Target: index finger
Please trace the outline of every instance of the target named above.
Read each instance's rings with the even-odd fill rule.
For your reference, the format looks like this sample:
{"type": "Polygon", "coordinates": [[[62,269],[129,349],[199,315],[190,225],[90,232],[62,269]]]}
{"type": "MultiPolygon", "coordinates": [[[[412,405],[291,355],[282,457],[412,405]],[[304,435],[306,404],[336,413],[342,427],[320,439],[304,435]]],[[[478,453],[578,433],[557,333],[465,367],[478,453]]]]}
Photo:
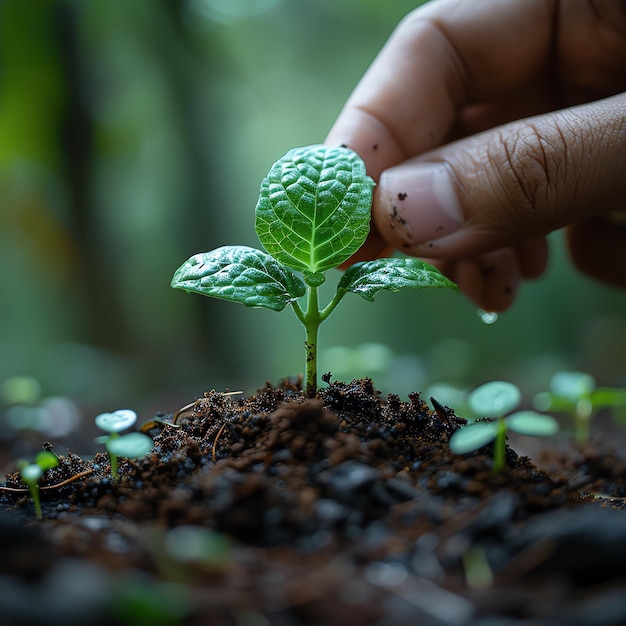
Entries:
{"type": "Polygon", "coordinates": [[[347,145],[364,159],[370,176],[377,180],[383,170],[444,143],[454,124],[460,109],[469,103],[480,102],[514,91],[520,85],[531,81],[545,69],[545,61],[550,53],[556,3],[543,0],[495,0],[472,3],[462,0],[437,0],[412,12],[401,22],[351,95],[326,139],[326,143],[347,145]]]}

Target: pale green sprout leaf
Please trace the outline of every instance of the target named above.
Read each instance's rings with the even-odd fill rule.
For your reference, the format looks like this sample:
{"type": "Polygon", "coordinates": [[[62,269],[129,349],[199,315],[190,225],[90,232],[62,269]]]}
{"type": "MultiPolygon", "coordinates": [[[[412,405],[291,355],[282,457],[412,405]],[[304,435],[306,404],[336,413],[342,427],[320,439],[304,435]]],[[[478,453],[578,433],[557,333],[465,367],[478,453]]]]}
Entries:
{"type": "Polygon", "coordinates": [[[175,273],[171,283],[172,287],[213,297],[241,303],[250,307],[262,307],[277,311],[284,309],[287,305],[305,294],[306,288],[302,280],[289,269],[265,252],[245,246],[224,246],[209,252],[194,255],[179,267],[175,273]]]}
{"type": "Polygon", "coordinates": [[[608,407],[615,407],[626,406],[626,390],[618,388],[612,388],[601,387],[594,389],[591,393],[591,404],[597,409],[608,407]]]}
{"type": "Polygon", "coordinates": [[[498,426],[496,422],[476,422],[458,429],[454,432],[449,441],[449,446],[452,452],[456,454],[465,454],[476,450],[491,442],[496,437],[498,430],[498,426]]]}
{"type": "Polygon", "coordinates": [[[107,452],[112,455],[128,458],[138,458],[145,455],[152,450],[154,443],[151,438],[141,433],[135,432],[121,436],[110,438],[106,441],[107,452]]]}
{"type": "Polygon", "coordinates": [[[37,455],[35,463],[30,464],[26,462],[20,463],[20,474],[23,482],[27,484],[33,501],[37,519],[42,520],[42,511],[39,492],[39,482],[45,471],[58,465],[58,458],[51,451],[42,451],[37,455]]]}
{"type": "Polygon", "coordinates": [[[42,451],[37,454],[34,464],[23,461],[19,463],[21,479],[30,486],[36,486],[43,475],[45,471],[58,466],[59,462],[57,457],[53,452],[47,451],[42,451]]]}
{"type": "Polygon", "coordinates": [[[575,409],[576,403],[571,400],[550,392],[542,392],[534,395],[533,404],[534,408],[540,411],[569,412],[575,409]]]}
{"type": "Polygon", "coordinates": [[[364,163],[357,154],[348,148],[315,145],[291,149],[282,158],[275,162],[262,182],[256,210],[255,230],[267,252],[283,264],[296,270],[320,273],[342,264],[362,245],[368,234],[374,181],[367,176],[364,163]]]}
{"type": "Polygon", "coordinates": [[[385,258],[357,263],[348,268],[339,282],[338,289],[354,293],[369,301],[373,301],[377,292],[384,290],[396,292],[403,288],[410,288],[416,290],[425,288],[442,287],[448,288],[458,291],[458,287],[434,267],[418,259],[412,258],[385,258]]]}
{"type": "Polygon", "coordinates": [[[57,456],[53,452],[45,450],[38,453],[36,457],[35,462],[42,470],[44,472],[49,469],[55,468],[59,465],[59,461],[57,456]]]}
{"type": "Polygon", "coordinates": [[[95,421],[96,424],[100,429],[110,433],[117,433],[128,428],[134,424],[137,418],[137,416],[135,412],[129,409],[120,409],[110,413],[103,413],[96,416],[95,421]]]}
{"type": "Polygon", "coordinates": [[[170,557],[179,562],[185,563],[192,562],[199,562],[211,567],[222,567],[230,561],[231,555],[231,545],[227,536],[213,530],[199,526],[187,525],[181,525],[169,530],[165,536],[164,547],[170,557]]]}
{"type": "Polygon", "coordinates": [[[595,379],[590,375],[582,372],[570,371],[562,371],[554,374],[550,383],[550,391],[556,395],[574,402],[576,402],[581,396],[590,394],[596,386],[595,379]]]}
{"type": "Polygon", "coordinates": [[[22,480],[28,485],[37,485],[39,481],[43,475],[43,469],[39,465],[35,463],[36,464],[28,464],[23,466],[20,473],[22,480]]]}
{"type": "Polygon", "coordinates": [[[472,391],[468,398],[468,403],[472,411],[483,417],[497,417],[502,416],[516,408],[521,403],[521,393],[517,387],[511,383],[504,381],[492,381],[481,386],[472,391]]]}
{"type": "Polygon", "coordinates": [[[0,384],[0,395],[5,403],[10,405],[17,404],[34,404],[40,399],[41,393],[41,386],[38,380],[32,376],[24,375],[16,375],[3,380],[0,384]]]}
{"type": "Polygon", "coordinates": [[[559,425],[555,418],[532,411],[527,410],[514,413],[505,418],[507,428],[521,435],[536,436],[554,436],[559,430],[559,425]]]}

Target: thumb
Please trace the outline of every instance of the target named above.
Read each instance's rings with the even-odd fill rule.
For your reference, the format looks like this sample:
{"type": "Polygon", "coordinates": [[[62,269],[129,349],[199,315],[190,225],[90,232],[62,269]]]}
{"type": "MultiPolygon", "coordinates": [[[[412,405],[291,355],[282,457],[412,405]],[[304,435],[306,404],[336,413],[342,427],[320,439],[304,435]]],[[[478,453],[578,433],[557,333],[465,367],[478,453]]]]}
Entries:
{"type": "Polygon", "coordinates": [[[446,145],[384,171],[377,186],[373,209],[373,219],[384,240],[409,255],[445,259],[458,259],[497,250],[524,240],[537,237],[570,224],[574,224],[626,203],[626,93],[600,101],[514,122],[446,145]]]}

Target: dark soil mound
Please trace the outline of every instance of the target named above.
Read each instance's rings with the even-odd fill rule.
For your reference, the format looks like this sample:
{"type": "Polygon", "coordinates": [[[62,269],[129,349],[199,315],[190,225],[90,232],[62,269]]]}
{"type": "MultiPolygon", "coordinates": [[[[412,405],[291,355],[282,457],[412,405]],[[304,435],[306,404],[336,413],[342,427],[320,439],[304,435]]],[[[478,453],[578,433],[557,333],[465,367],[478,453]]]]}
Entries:
{"type": "Polygon", "coordinates": [[[60,466],[46,473],[42,486],[43,523],[35,523],[32,502],[17,474],[8,476],[1,495],[0,611],[4,624],[180,624],[253,626],[330,625],[551,625],[626,624],[626,530],[619,496],[624,495],[623,461],[594,452],[597,462],[586,464],[584,453],[547,460],[548,474],[508,448],[506,471],[493,475],[490,447],[462,458],[449,453],[448,436],[465,421],[435,402],[434,411],[415,393],[406,403],[394,396],[382,399],[369,380],[330,384],[310,400],[295,385],[268,386],[249,400],[211,391],[187,410],[153,423],[154,451],[137,462],[121,460],[119,481],[112,481],[106,453],[86,461],[71,453],[60,457],[60,466]],[[593,498],[590,488],[601,490],[605,498],[593,498]]]}

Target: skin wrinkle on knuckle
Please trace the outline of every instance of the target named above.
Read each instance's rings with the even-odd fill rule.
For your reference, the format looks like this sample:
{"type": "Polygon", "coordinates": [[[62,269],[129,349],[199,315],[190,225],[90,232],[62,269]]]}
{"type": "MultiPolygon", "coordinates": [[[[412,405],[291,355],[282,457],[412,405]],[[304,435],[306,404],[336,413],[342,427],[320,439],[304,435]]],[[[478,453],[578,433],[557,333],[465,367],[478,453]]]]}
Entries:
{"type": "MultiPolygon", "coordinates": [[[[489,150],[488,157],[491,165],[502,177],[498,195],[504,203],[509,218],[512,217],[525,231],[540,211],[545,221],[546,214],[553,214],[555,223],[562,210],[562,192],[568,178],[572,178],[571,161],[572,141],[580,142],[580,137],[575,138],[571,132],[565,132],[555,119],[550,129],[542,129],[533,123],[528,123],[512,132],[500,132],[495,137],[495,145],[489,150]]],[[[575,180],[571,180],[568,184],[574,184],[575,180]]]]}
{"type": "Polygon", "coordinates": [[[615,149],[622,154],[626,149],[626,105],[609,110],[604,120],[599,120],[598,128],[594,131],[600,134],[598,143],[605,146],[609,149],[615,149]]]}
{"type": "Polygon", "coordinates": [[[591,201],[595,208],[594,213],[603,213],[606,209],[606,198],[602,201],[598,192],[598,185],[607,191],[609,200],[614,193],[611,181],[622,181],[626,160],[626,112],[623,107],[609,105],[599,111],[593,110],[585,115],[575,110],[570,110],[565,114],[568,125],[571,149],[576,151],[578,157],[568,179],[571,195],[576,199],[583,199],[588,206],[591,201]]]}
{"type": "Polygon", "coordinates": [[[614,128],[616,136],[615,142],[622,150],[626,148],[626,112],[622,114],[618,114],[614,128]]]}

